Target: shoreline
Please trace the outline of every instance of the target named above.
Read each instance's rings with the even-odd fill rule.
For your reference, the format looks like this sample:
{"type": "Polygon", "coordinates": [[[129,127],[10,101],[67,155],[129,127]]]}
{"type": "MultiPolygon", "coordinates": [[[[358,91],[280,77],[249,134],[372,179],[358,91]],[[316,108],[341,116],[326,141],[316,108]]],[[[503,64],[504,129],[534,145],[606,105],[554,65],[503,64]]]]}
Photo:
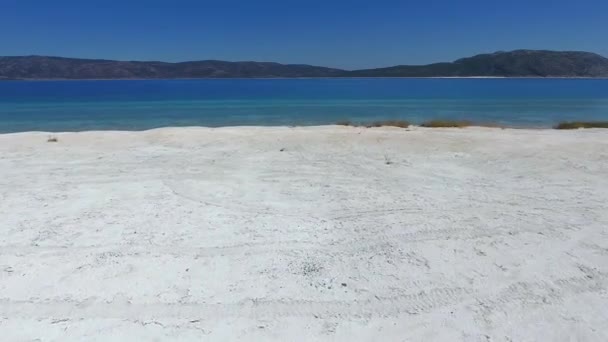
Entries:
{"type": "MultiPolygon", "coordinates": [[[[385,130],[409,132],[414,131],[458,131],[489,130],[548,131],[558,131],[553,128],[546,128],[542,127],[536,128],[528,127],[524,128],[512,127],[504,127],[478,126],[474,125],[460,128],[456,127],[446,127],[436,128],[416,126],[412,126],[408,128],[390,127],[389,126],[377,127],[348,126],[340,125],[322,125],[300,126],[289,126],[285,125],[277,126],[259,126],[221,126],[217,127],[203,126],[169,126],[138,130],[104,129],[81,130],[73,131],[46,131],[42,130],[22,131],[0,133],[0,135],[11,135],[35,133],[36,134],[66,134],[101,133],[142,133],[166,130],[208,130],[212,131],[231,130],[293,130],[326,130],[335,128],[344,129],[355,129],[363,131],[368,130],[380,131],[385,130]]],[[[589,131],[595,129],[585,129],[589,131]]]]}
{"type": "Polygon", "coordinates": [[[367,127],[364,125],[353,125],[329,124],[327,125],[262,125],[212,126],[167,126],[143,129],[139,130],[127,129],[98,129],[66,131],[53,131],[37,130],[6,132],[0,132],[0,136],[34,133],[37,134],[71,134],[94,133],[142,133],[166,130],[208,130],[212,131],[231,130],[299,130],[297,129],[305,130],[356,129],[360,131],[380,131],[384,130],[408,132],[417,131],[468,131],[470,132],[482,130],[503,131],[507,130],[524,131],[547,131],[564,132],[587,131],[600,131],[604,130],[608,132],[605,128],[557,129],[553,127],[527,127],[511,126],[479,125],[473,124],[462,127],[424,127],[420,125],[411,125],[406,128],[389,126],[371,127],[367,127]]]}

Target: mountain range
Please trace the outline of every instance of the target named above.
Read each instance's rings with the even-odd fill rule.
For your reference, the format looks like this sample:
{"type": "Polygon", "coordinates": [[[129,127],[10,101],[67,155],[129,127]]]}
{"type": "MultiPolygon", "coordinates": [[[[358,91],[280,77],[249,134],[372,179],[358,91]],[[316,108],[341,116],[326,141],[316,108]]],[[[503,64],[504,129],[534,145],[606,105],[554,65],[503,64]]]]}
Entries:
{"type": "Polygon", "coordinates": [[[453,62],[437,63],[426,65],[401,65],[392,67],[349,71],[339,69],[299,64],[283,64],[267,62],[233,62],[210,60],[174,63],[160,62],[122,61],[41,56],[24,56],[0,57],[0,80],[37,79],[165,79],[188,78],[244,78],[351,77],[592,77],[608,77],[608,59],[595,53],[572,51],[521,50],[506,52],[498,52],[459,59],[453,62]]]}

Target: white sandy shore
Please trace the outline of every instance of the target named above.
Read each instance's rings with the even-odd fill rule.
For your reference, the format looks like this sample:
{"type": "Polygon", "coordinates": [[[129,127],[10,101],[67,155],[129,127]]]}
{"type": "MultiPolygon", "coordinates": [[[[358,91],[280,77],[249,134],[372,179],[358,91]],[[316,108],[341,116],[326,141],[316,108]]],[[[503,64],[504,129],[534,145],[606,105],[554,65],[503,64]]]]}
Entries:
{"type": "Polygon", "coordinates": [[[263,340],[290,341],[319,340],[362,341],[608,341],[608,131],[503,130],[478,128],[458,129],[371,129],[329,126],[302,128],[171,128],[142,132],[93,132],[56,134],[58,143],[47,143],[48,133],[0,134],[0,339],[7,342],[40,339],[44,341],[263,340]]]}

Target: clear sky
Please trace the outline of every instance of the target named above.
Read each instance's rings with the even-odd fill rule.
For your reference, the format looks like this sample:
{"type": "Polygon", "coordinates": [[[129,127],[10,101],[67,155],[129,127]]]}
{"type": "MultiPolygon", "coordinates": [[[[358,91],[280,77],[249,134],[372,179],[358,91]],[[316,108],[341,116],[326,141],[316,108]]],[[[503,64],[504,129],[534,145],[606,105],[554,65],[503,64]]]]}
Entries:
{"type": "Polygon", "coordinates": [[[479,53],[523,48],[532,49],[580,50],[596,52],[608,57],[608,0],[419,0],[415,1],[347,0],[218,0],[214,1],[174,0],[0,0],[0,55],[27,55],[31,54],[110,59],[179,61],[207,59],[273,61],[285,63],[303,63],[352,69],[407,64],[422,64],[451,60],[479,53]]]}

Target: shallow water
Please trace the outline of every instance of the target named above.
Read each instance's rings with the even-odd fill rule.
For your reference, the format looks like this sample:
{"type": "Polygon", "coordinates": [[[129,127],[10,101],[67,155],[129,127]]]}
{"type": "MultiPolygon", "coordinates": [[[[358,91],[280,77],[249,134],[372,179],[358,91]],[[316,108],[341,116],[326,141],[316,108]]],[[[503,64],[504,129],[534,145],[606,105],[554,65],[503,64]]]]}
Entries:
{"type": "Polygon", "coordinates": [[[295,125],[309,125],[330,124],[344,120],[359,122],[392,119],[404,119],[417,123],[431,119],[464,119],[482,123],[492,123],[510,126],[547,127],[564,120],[608,120],[608,80],[601,79],[320,79],[204,79],[200,80],[110,80],[86,81],[0,81],[0,133],[37,130],[50,131],[106,130],[139,130],[168,126],[295,125]]]}

